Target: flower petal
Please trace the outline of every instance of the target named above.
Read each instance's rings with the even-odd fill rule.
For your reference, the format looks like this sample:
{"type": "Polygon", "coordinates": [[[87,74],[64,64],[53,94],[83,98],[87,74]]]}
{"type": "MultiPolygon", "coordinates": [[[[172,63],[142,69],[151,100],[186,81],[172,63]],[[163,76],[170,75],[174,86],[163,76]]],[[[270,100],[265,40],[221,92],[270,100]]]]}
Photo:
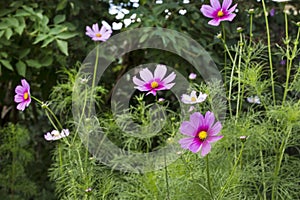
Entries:
{"type": "Polygon", "coordinates": [[[234,5],[234,6],[230,8],[227,12],[230,13],[234,12],[237,6],[237,4],[234,5]]]}
{"type": "Polygon", "coordinates": [[[142,86],[146,84],[145,82],[139,79],[135,76],[134,75],[133,80],[134,84],[138,86],[142,86]]]}
{"type": "Polygon", "coordinates": [[[200,10],[204,16],[210,18],[214,18],[214,15],[215,9],[208,5],[202,5],[201,9],[200,10]]]}
{"type": "Polygon", "coordinates": [[[196,133],[198,127],[194,127],[189,121],[186,121],[182,122],[182,123],[179,129],[181,133],[188,136],[195,137],[195,133],[196,133]]]}
{"type": "Polygon", "coordinates": [[[211,150],[211,146],[209,142],[208,141],[204,141],[202,144],[201,152],[201,156],[203,156],[203,157],[207,155],[211,150]]]}
{"type": "Polygon", "coordinates": [[[220,122],[216,122],[214,126],[208,129],[208,135],[212,136],[216,135],[221,131],[222,127],[221,123],[220,122]]]}
{"type": "Polygon", "coordinates": [[[191,104],[191,99],[189,95],[185,94],[184,93],[181,97],[181,101],[186,104],[191,104]]]}
{"type": "Polygon", "coordinates": [[[22,102],[18,104],[17,107],[18,110],[24,111],[26,104],[25,102],[22,102]]]}
{"type": "Polygon", "coordinates": [[[210,0],[210,1],[212,8],[216,9],[220,9],[221,7],[219,0],[210,0]]]}
{"type": "Polygon", "coordinates": [[[191,125],[195,127],[195,129],[197,129],[202,125],[203,117],[201,114],[202,113],[196,112],[191,115],[190,116],[190,121],[191,125]]]}
{"type": "Polygon", "coordinates": [[[231,21],[235,18],[236,14],[231,14],[227,15],[227,16],[222,18],[221,21],[231,21]]]}
{"type": "Polygon", "coordinates": [[[195,138],[194,138],[192,143],[190,144],[189,149],[191,151],[194,153],[196,153],[200,150],[203,143],[199,139],[195,138]]]}
{"type": "Polygon", "coordinates": [[[30,86],[26,80],[24,79],[22,79],[21,82],[24,89],[29,91],[30,90],[30,86]]]}
{"type": "Polygon", "coordinates": [[[219,135],[221,136],[211,136],[206,139],[207,142],[212,143],[217,141],[223,138],[223,135],[219,135]]]}
{"type": "Polygon", "coordinates": [[[208,111],[207,111],[205,115],[205,117],[204,124],[202,124],[208,128],[208,129],[214,124],[215,118],[214,114],[212,112],[208,111]]]}
{"type": "Polygon", "coordinates": [[[232,0],[223,0],[222,6],[222,10],[226,10],[226,12],[232,3],[232,0]]]}
{"type": "Polygon", "coordinates": [[[140,75],[143,81],[144,80],[146,82],[148,82],[152,80],[153,78],[153,76],[151,72],[148,68],[146,68],[140,71],[140,75]]]}
{"type": "Polygon", "coordinates": [[[164,79],[161,81],[165,84],[167,84],[171,82],[176,78],[176,74],[173,72],[164,79]]]}
{"type": "Polygon", "coordinates": [[[221,20],[219,19],[221,18],[216,18],[211,20],[207,23],[213,26],[219,26],[221,20]]]}
{"type": "Polygon", "coordinates": [[[166,74],[167,70],[166,66],[164,65],[158,65],[155,70],[154,72],[154,76],[155,80],[157,78],[160,80],[162,80],[166,74]]]}
{"type": "Polygon", "coordinates": [[[185,149],[189,149],[190,146],[193,142],[194,138],[184,138],[178,141],[181,146],[181,148],[185,149]]]}

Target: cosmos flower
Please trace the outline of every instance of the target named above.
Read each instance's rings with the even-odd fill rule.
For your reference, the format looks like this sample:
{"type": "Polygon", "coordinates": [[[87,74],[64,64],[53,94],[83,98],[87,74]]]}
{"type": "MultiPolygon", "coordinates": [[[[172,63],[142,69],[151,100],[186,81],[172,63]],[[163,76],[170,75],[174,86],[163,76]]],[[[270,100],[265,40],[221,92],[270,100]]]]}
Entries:
{"type": "Polygon", "coordinates": [[[48,132],[46,132],[48,133],[44,135],[44,137],[47,141],[56,140],[63,138],[69,135],[69,131],[68,129],[64,129],[60,132],[62,133],[58,132],[60,131],[54,130],[50,132],[52,133],[48,132]]]}
{"type": "Polygon", "coordinates": [[[256,95],[257,96],[253,96],[247,97],[247,101],[250,103],[259,104],[261,104],[259,97],[256,95]]]}
{"type": "Polygon", "coordinates": [[[17,109],[23,111],[24,111],[25,107],[28,107],[31,102],[30,87],[30,86],[26,80],[24,79],[22,79],[21,82],[22,85],[18,85],[15,89],[16,96],[15,94],[14,99],[14,100],[16,103],[20,103],[17,105],[17,109]]]}
{"type": "Polygon", "coordinates": [[[236,4],[229,9],[232,3],[232,0],[223,0],[222,7],[220,4],[219,0],[210,0],[211,7],[210,5],[202,5],[201,9],[200,10],[204,16],[208,17],[209,18],[213,18],[207,23],[213,26],[217,26],[219,25],[221,21],[232,21],[236,15],[236,14],[233,13],[236,8],[237,4],[236,4]]]}
{"type": "Polygon", "coordinates": [[[92,28],[88,26],[86,26],[86,35],[93,39],[91,40],[98,41],[105,41],[109,39],[112,33],[111,27],[105,22],[103,20],[102,25],[102,26],[100,30],[99,29],[98,23],[92,25],[92,28]]]}
{"type": "Polygon", "coordinates": [[[204,156],[208,154],[211,150],[211,143],[215,142],[219,140],[224,137],[221,135],[217,135],[220,131],[222,127],[221,123],[219,122],[213,123],[215,122],[215,118],[213,113],[209,111],[207,112],[206,112],[205,116],[198,112],[193,113],[190,117],[190,121],[183,121],[180,127],[180,132],[189,137],[179,140],[179,143],[183,149],[187,149],[193,152],[194,153],[201,151],[201,156],[204,156]]]}
{"type": "Polygon", "coordinates": [[[143,69],[139,72],[141,79],[138,79],[135,75],[133,78],[133,82],[137,86],[133,87],[141,91],[148,91],[147,95],[151,93],[155,96],[156,96],[156,92],[162,90],[168,90],[172,88],[175,84],[176,83],[170,83],[175,79],[176,75],[173,71],[171,74],[170,74],[165,78],[164,78],[166,74],[167,70],[166,66],[164,65],[157,65],[156,70],[155,68],[154,74],[147,68],[143,69]]]}
{"type": "Polygon", "coordinates": [[[275,8],[272,8],[269,12],[271,17],[275,16],[276,11],[275,8]]]}
{"type": "Polygon", "coordinates": [[[201,91],[199,95],[197,98],[196,91],[192,91],[190,95],[184,94],[183,94],[181,99],[183,103],[188,104],[194,104],[203,102],[206,99],[207,95],[208,94],[202,94],[201,91]]]}
{"type": "Polygon", "coordinates": [[[198,74],[192,73],[189,74],[189,79],[192,80],[196,79],[197,75],[198,74]]]}

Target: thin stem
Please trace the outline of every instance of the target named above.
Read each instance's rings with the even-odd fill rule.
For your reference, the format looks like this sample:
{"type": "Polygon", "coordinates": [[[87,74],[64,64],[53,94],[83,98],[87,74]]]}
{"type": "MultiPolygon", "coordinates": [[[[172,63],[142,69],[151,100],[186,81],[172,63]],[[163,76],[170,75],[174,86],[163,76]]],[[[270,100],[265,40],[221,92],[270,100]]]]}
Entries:
{"type": "MultiPolygon", "coordinates": [[[[225,50],[224,55],[224,81],[226,84],[227,76],[227,54],[225,50]]],[[[223,23],[221,23],[222,29],[223,44],[226,44],[226,33],[225,28],[223,23]]],[[[224,47],[225,49],[225,46],[224,47]]]]}
{"type": "Polygon", "coordinates": [[[165,169],[165,177],[166,181],[167,195],[167,200],[170,200],[169,183],[168,178],[168,173],[166,159],[166,154],[164,154],[165,169]]]}
{"type": "Polygon", "coordinates": [[[224,187],[222,187],[222,189],[218,197],[218,199],[222,199],[221,200],[223,199],[223,197],[225,190],[228,186],[236,170],[238,164],[242,156],[243,151],[244,147],[244,142],[242,142],[242,144],[239,154],[238,158],[235,163],[230,175],[229,178],[228,177],[225,183],[224,187]]]}
{"type": "Polygon", "coordinates": [[[274,179],[272,187],[272,200],[274,200],[276,199],[277,187],[277,180],[281,167],[283,157],[286,146],[292,130],[292,127],[290,126],[288,126],[287,134],[285,138],[282,142],[279,149],[279,155],[277,157],[277,161],[275,166],[274,175],[274,179]]]}
{"type": "Polygon", "coordinates": [[[250,13],[250,27],[249,40],[249,44],[250,46],[252,42],[253,32],[253,13],[250,13]]]}
{"type": "Polygon", "coordinates": [[[264,200],[268,199],[266,197],[266,189],[265,174],[265,170],[263,158],[262,149],[260,144],[260,158],[261,164],[262,176],[263,192],[263,198],[264,200]]]}
{"type": "Polygon", "coordinates": [[[265,22],[267,35],[268,51],[269,64],[270,69],[270,73],[272,88],[272,94],[273,102],[274,106],[276,104],[275,89],[274,77],[272,61],[271,43],[270,38],[270,33],[268,19],[268,13],[266,9],[265,2],[266,1],[262,0],[263,10],[264,10],[265,22]]]}
{"type": "Polygon", "coordinates": [[[207,154],[205,158],[206,158],[206,165],[207,177],[207,181],[210,194],[211,198],[211,199],[215,199],[214,198],[212,190],[210,177],[209,166],[209,157],[207,154]]]}
{"type": "Polygon", "coordinates": [[[242,56],[243,42],[242,33],[240,33],[239,49],[239,53],[238,57],[239,55],[238,64],[238,95],[237,100],[236,113],[236,117],[235,121],[236,123],[239,115],[240,104],[241,98],[241,68],[242,56]]]}

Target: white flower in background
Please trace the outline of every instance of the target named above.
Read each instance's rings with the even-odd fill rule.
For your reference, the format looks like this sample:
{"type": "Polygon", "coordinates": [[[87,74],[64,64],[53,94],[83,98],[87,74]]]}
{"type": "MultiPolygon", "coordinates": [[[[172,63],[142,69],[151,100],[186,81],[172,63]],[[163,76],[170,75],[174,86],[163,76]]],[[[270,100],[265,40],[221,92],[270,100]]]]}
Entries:
{"type": "Polygon", "coordinates": [[[257,96],[252,97],[254,96],[247,97],[247,101],[250,103],[259,104],[261,104],[259,97],[256,95],[257,96]]]}
{"type": "Polygon", "coordinates": [[[189,110],[188,111],[188,112],[192,112],[195,108],[194,106],[190,106],[189,110]]]}
{"type": "Polygon", "coordinates": [[[207,95],[208,94],[202,94],[201,91],[199,95],[197,98],[196,91],[192,91],[190,95],[184,94],[183,94],[181,99],[183,103],[188,104],[194,104],[203,102],[206,99],[207,95]]]}
{"type": "Polygon", "coordinates": [[[271,0],[274,2],[279,2],[277,3],[284,2],[288,2],[292,0],[271,0]]]}
{"type": "Polygon", "coordinates": [[[44,137],[47,141],[56,140],[63,138],[69,135],[69,131],[68,129],[64,129],[60,132],[62,133],[58,132],[60,131],[54,130],[50,132],[52,133],[48,132],[46,132],[48,133],[44,135],[44,137]]]}

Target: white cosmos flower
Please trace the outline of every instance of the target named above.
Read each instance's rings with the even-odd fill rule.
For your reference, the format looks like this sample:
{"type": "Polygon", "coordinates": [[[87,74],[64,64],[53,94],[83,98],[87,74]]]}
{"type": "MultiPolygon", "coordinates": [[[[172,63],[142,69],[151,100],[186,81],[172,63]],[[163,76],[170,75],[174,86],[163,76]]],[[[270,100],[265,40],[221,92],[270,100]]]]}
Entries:
{"type": "Polygon", "coordinates": [[[257,96],[253,96],[247,97],[247,101],[250,103],[259,104],[261,104],[259,97],[256,95],[257,96]]]}
{"type": "Polygon", "coordinates": [[[183,94],[181,99],[183,103],[188,104],[194,104],[203,102],[206,99],[207,95],[208,94],[202,94],[201,91],[199,95],[197,98],[196,91],[192,91],[190,95],[184,94],[183,94]]]}
{"type": "Polygon", "coordinates": [[[46,132],[48,133],[44,135],[44,137],[47,141],[56,140],[63,138],[69,135],[69,131],[68,129],[64,129],[60,132],[62,133],[58,132],[60,131],[54,130],[50,132],[52,133],[48,132],[46,132]]]}

